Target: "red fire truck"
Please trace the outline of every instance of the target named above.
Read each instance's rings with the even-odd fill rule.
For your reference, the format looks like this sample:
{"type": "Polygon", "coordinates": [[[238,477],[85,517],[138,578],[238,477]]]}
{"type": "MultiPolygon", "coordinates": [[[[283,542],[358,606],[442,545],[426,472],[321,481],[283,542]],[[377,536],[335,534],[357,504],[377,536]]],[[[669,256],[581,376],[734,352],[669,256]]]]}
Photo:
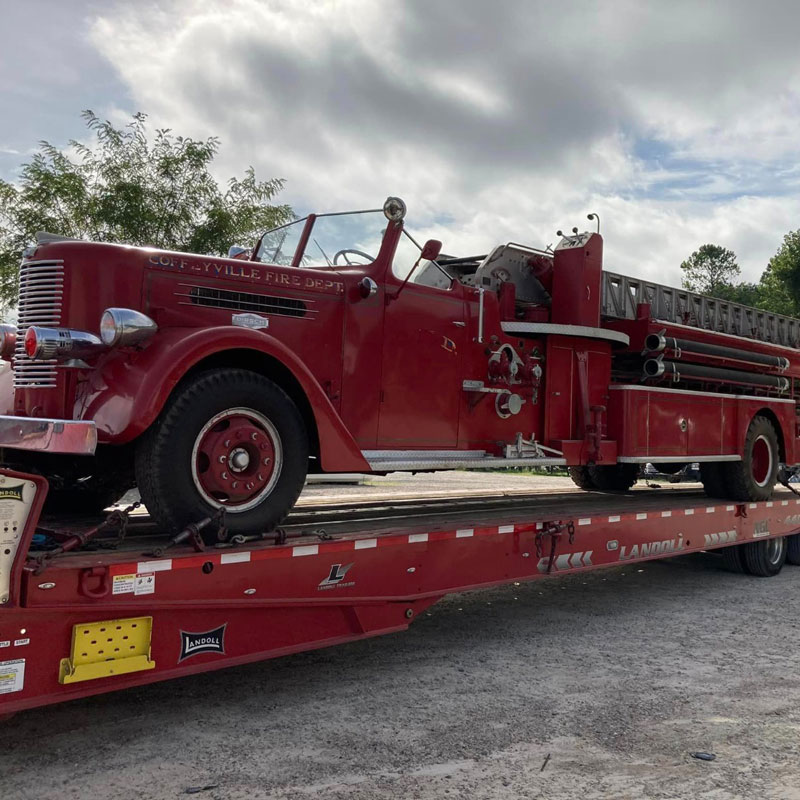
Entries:
{"type": "Polygon", "coordinates": [[[3,465],[47,478],[50,508],[104,508],[135,484],[156,523],[172,532],[224,510],[227,530],[243,534],[272,529],[294,505],[308,471],[346,472],[566,465],[581,488],[618,491],[630,488],[645,461],[669,470],[698,461],[708,495],[742,502],[768,499],[782,465],[797,462],[798,321],[602,271],[600,233],[568,233],[551,252],[509,242],[480,255],[443,255],[435,239],[420,245],[405,223],[405,204],[390,197],[382,209],[308,216],[263,235],[250,254],[226,259],[44,236],[25,255],[20,271],[19,322],[3,327],[1,354],[13,360],[0,385],[0,443],[3,465]]]}
{"type": "Polygon", "coordinates": [[[20,267],[19,322],[2,330],[1,355],[13,362],[0,375],[0,523],[0,715],[36,706],[404,629],[419,613],[449,592],[712,549],[731,570],[767,577],[800,560],[800,499],[786,489],[773,493],[780,466],[797,462],[798,321],[605,272],[600,234],[571,232],[551,252],[509,242],[481,255],[443,254],[437,240],[419,244],[405,224],[403,201],[390,197],[382,210],[310,216],[264,235],[251,252],[226,259],[41,236],[20,267]],[[387,472],[564,464],[585,491],[337,507],[294,506],[307,472],[387,472]],[[630,489],[644,461],[664,471],[699,461],[705,495],[689,489],[630,489]],[[149,515],[132,508],[92,516],[137,484],[149,515]]]}

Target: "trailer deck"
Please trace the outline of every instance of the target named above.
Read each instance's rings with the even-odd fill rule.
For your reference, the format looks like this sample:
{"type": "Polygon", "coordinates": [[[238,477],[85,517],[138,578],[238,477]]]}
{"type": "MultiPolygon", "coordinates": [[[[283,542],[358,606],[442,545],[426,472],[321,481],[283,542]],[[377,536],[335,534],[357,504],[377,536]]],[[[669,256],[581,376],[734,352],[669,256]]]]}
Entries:
{"type": "MultiPolygon", "coordinates": [[[[197,540],[163,550],[167,537],[142,513],[132,512],[125,526],[112,526],[80,550],[55,554],[30,543],[36,530],[51,538],[94,528],[98,519],[38,519],[44,480],[3,470],[4,486],[23,479],[37,487],[27,520],[16,541],[8,601],[0,609],[0,714],[406,629],[422,611],[449,593],[518,581],[539,579],[622,564],[793,536],[800,530],[800,497],[783,489],[765,503],[716,502],[690,488],[636,489],[623,496],[577,491],[398,500],[339,505],[315,504],[298,507],[282,529],[262,537],[204,546],[197,540]]],[[[20,500],[0,496],[1,517],[12,519],[20,500]]]]}

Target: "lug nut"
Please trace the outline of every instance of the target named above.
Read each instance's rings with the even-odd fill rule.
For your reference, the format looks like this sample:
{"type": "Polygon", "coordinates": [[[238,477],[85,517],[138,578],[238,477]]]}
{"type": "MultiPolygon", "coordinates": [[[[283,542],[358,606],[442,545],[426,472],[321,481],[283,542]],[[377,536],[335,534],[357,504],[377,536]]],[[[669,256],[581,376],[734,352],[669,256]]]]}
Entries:
{"type": "Polygon", "coordinates": [[[253,441],[257,440],[258,436],[258,434],[257,432],[253,432],[250,437],[253,441]]]}
{"type": "Polygon", "coordinates": [[[238,481],[233,481],[231,487],[233,489],[239,488],[238,487],[238,481]]]}
{"type": "Polygon", "coordinates": [[[220,463],[224,463],[226,459],[227,458],[223,455],[220,455],[218,459],[218,460],[220,463]]]}

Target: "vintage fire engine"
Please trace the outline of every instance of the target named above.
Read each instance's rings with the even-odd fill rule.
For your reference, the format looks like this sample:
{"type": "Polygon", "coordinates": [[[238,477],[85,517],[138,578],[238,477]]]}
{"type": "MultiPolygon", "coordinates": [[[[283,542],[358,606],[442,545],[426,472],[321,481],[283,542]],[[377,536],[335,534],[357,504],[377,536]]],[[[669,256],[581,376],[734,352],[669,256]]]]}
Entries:
{"type": "Polygon", "coordinates": [[[271,529],[292,509],[308,472],[378,472],[566,464],[580,487],[609,491],[629,489],[645,461],[670,469],[698,461],[708,495],[753,501],[769,499],[781,465],[798,461],[797,380],[800,376],[799,321],[602,271],[600,233],[570,233],[551,252],[509,242],[481,255],[443,255],[438,240],[419,245],[405,223],[405,204],[390,197],[381,210],[308,216],[265,234],[250,252],[219,258],[40,235],[21,263],[18,324],[3,326],[2,356],[12,362],[1,377],[0,444],[4,466],[47,477],[53,507],[104,508],[135,484],[156,523],[173,531],[224,510],[226,525],[234,533],[271,529]]]}

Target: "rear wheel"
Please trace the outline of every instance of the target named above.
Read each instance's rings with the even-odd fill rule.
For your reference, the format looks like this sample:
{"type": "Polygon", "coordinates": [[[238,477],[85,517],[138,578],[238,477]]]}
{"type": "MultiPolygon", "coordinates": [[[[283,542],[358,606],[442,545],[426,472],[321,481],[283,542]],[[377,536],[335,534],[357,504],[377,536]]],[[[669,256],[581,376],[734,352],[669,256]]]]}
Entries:
{"type": "Polygon", "coordinates": [[[758,415],[753,418],[747,432],[741,461],[724,463],[724,471],[726,496],[731,499],[746,501],[760,501],[769,499],[776,483],[780,458],[777,433],[771,421],[764,416],[758,415]]]}
{"type": "Polygon", "coordinates": [[[795,534],[787,537],[787,555],[786,562],[792,565],[800,565],[800,534],[795,534]]]}
{"type": "Polygon", "coordinates": [[[639,470],[639,464],[618,463],[611,465],[599,466],[595,465],[587,466],[569,467],[569,473],[574,483],[582,489],[610,492],[626,491],[631,488],[638,478],[639,470]]]}
{"type": "Polygon", "coordinates": [[[627,491],[636,483],[639,472],[639,464],[618,463],[613,465],[603,466],[589,466],[589,473],[597,489],[601,491],[627,491]]]}
{"type": "Polygon", "coordinates": [[[597,488],[589,473],[589,467],[585,466],[575,466],[568,469],[570,477],[579,488],[586,490],[592,490],[597,488]]]}
{"type": "Polygon", "coordinates": [[[748,572],[753,575],[763,577],[772,577],[780,572],[786,560],[787,554],[787,542],[786,537],[777,537],[770,539],[748,543],[741,546],[744,558],[744,563],[748,572]]]}
{"type": "Polygon", "coordinates": [[[724,469],[724,464],[720,463],[700,463],[700,476],[706,495],[710,497],[721,498],[726,498],[726,490],[724,469]]]}
{"type": "Polygon", "coordinates": [[[294,504],[303,486],[308,464],[308,440],[303,420],[293,402],[280,387],[259,374],[239,369],[218,369],[195,375],[177,389],[161,416],[141,440],[136,452],[136,476],[143,501],[156,521],[171,531],[179,530],[191,523],[225,510],[225,524],[231,533],[257,533],[270,530],[282,520],[294,504]]]}
{"type": "Polygon", "coordinates": [[[731,572],[743,574],[748,571],[745,564],[742,546],[736,545],[720,549],[724,568],[731,572]]]}

